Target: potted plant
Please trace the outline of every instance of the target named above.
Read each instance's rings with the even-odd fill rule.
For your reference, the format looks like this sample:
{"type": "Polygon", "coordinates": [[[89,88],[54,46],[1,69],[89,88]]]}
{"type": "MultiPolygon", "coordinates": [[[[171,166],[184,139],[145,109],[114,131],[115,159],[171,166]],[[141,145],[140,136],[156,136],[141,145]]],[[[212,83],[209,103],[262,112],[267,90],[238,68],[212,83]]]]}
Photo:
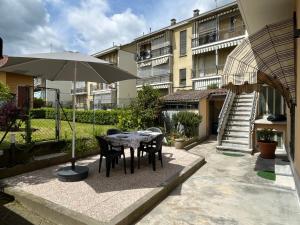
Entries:
{"type": "Polygon", "coordinates": [[[260,152],[261,152],[260,156],[265,159],[274,159],[275,157],[275,152],[277,144],[277,142],[273,140],[275,135],[275,133],[272,128],[265,128],[259,132],[258,140],[258,144],[260,152]]]}
{"type": "Polygon", "coordinates": [[[183,111],[173,115],[173,119],[174,127],[176,132],[176,136],[174,136],[175,140],[175,148],[178,149],[182,149],[187,145],[194,141],[193,140],[193,139],[197,139],[198,133],[198,129],[200,122],[201,124],[202,117],[199,115],[195,113],[186,111],[183,111]]]}

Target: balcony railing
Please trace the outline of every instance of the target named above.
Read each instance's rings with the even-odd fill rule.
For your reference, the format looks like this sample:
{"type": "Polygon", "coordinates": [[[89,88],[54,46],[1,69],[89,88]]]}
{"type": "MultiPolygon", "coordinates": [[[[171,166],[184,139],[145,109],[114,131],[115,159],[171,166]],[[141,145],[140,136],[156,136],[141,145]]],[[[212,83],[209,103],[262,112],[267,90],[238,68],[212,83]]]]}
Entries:
{"type": "Polygon", "coordinates": [[[172,46],[167,46],[165,47],[164,47],[149,51],[143,51],[136,55],[136,62],[141,61],[149,59],[156,57],[163,56],[163,55],[172,54],[172,46]]]}
{"type": "Polygon", "coordinates": [[[235,37],[240,36],[245,34],[245,27],[244,25],[242,26],[236,26],[231,29],[227,29],[219,30],[218,35],[219,36],[218,40],[224,40],[235,37]]]}
{"type": "MultiPolygon", "coordinates": [[[[80,88],[76,88],[76,94],[88,93],[87,92],[87,87],[78,87],[80,88]]],[[[74,94],[74,89],[71,89],[71,94],[74,94]]]]}
{"type": "Polygon", "coordinates": [[[244,25],[242,26],[236,26],[232,28],[229,29],[215,30],[202,34],[193,34],[194,38],[192,38],[192,48],[207,44],[212,43],[218,41],[224,40],[235,37],[240,36],[245,34],[245,27],[244,25]]]}
{"type": "Polygon", "coordinates": [[[137,80],[136,84],[137,86],[144,85],[149,85],[159,83],[163,83],[170,82],[170,75],[166,75],[162,76],[156,76],[140,79],[137,80]]]}
{"type": "Polygon", "coordinates": [[[207,76],[221,75],[222,71],[223,71],[224,65],[217,65],[219,66],[209,67],[201,68],[196,70],[192,70],[192,78],[199,78],[207,76]]]}
{"type": "Polygon", "coordinates": [[[193,80],[193,89],[196,90],[202,90],[211,89],[220,88],[221,86],[221,76],[217,75],[218,76],[213,76],[203,77],[196,80],[193,80]]]}

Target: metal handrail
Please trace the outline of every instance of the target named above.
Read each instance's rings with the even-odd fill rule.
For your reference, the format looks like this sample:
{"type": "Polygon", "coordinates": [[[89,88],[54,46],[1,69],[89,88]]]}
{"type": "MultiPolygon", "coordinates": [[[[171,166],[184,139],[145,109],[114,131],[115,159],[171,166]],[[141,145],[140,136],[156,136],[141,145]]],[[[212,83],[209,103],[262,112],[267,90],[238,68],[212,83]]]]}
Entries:
{"type": "Polygon", "coordinates": [[[254,144],[252,140],[252,137],[254,129],[254,122],[256,118],[257,109],[258,101],[259,97],[258,99],[258,92],[254,91],[253,102],[253,108],[252,106],[249,122],[249,148],[251,149],[253,148],[253,144],[254,144]]]}
{"type": "Polygon", "coordinates": [[[230,90],[227,94],[223,105],[218,118],[219,123],[218,126],[218,135],[217,139],[218,141],[218,145],[222,144],[221,143],[221,140],[224,132],[225,126],[226,123],[228,118],[229,112],[231,108],[233,101],[235,97],[235,93],[234,93],[231,91],[230,90]]]}

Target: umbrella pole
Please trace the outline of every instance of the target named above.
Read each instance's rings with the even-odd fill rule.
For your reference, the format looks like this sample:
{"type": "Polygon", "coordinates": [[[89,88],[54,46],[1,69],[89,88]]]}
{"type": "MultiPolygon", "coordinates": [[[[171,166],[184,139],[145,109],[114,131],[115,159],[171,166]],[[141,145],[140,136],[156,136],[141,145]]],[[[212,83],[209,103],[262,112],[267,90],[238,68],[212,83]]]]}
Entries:
{"type": "Polygon", "coordinates": [[[76,88],[77,70],[77,62],[75,62],[74,78],[73,87],[74,92],[73,93],[73,123],[72,140],[72,169],[75,169],[75,157],[76,133],[76,111],[75,113],[76,107],[76,88]]]}

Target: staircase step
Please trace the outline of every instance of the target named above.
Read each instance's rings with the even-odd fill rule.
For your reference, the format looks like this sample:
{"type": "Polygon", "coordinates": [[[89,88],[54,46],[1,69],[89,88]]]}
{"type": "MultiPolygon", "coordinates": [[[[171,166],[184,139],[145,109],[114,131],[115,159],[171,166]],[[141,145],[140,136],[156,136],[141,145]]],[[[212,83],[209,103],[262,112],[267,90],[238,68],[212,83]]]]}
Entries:
{"type": "Polygon", "coordinates": [[[247,116],[241,115],[242,116],[238,115],[229,115],[228,120],[232,120],[230,121],[234,120],[245,121],[249,121],[250,117],[251,116],[247,116]]]}
{"type": "Polygon", "coordinates": [[[249,132],[249,125],[239,125],[241,126],[235,125],[227,125],[225,129],[225,132],[229,131],[238,132],[249,132]]]}
{"type": "Polygon", "coordinates": [[[243,103],[247,104],[251,104],[249,103],[253,104],[253,103],[252,99],[234,99],[233,103],[236,104],[242,103],[245,104],[243,103]]]}
{"type": "Polygon", "coordinates": [[[243,116],[250,117],[251,112],[247,111],[232,110],[231,110],[229,114],[231,116],[243,116]]]}
{"type": "Polygon", "coordinates": [[[249,134],[249,132],[245,131],[239,131],[225,130],[224,136],[225,135],[227,137],[243,137],[248,138],[249,134]]]}
{"type": "Polygon", "coordinates": [[[246,113],[246,111],[250,113],[252,109],[252,105],[247,106],[243,106],[237,105],[238,106],[233,106],[231,110],[236,111],[245,111],[246,113]]]}
{"type": "Polygon", "coordinates": [[[246,103],[244,102],[237,102],[235,103],[234,104],[233,102],[232,107],[244,107],[252,109],[253,105],[253,103],[251,102],[246,103]]]}
{"type": "Polygon", "coordinates": [[[228,120],[226,127],[227,126],[240,126],[245,127],[245,126],[249,127],[249,120],[245,121],[247,120],[228,120]]]}
{"type": "Polygon", "coordinates": [[[222,139],[222,145],[225,145],[223,146],[228,145],[226,146],[231,145],[241,145],[246,146],[244,145],[248,146],[249,145],[248,138],[244,138],[234,139],[230,138],[232,139],[222,139]],[[244,140],[239,140],[242,139],[244,140]]]}
{"type": "Polygon", "coordinates": [[[246,95],[239,95],[234,98],[236,99],[245,99],[252,100],[253,98],[253,96],[248,95],[250,96],[246,95]]]}

